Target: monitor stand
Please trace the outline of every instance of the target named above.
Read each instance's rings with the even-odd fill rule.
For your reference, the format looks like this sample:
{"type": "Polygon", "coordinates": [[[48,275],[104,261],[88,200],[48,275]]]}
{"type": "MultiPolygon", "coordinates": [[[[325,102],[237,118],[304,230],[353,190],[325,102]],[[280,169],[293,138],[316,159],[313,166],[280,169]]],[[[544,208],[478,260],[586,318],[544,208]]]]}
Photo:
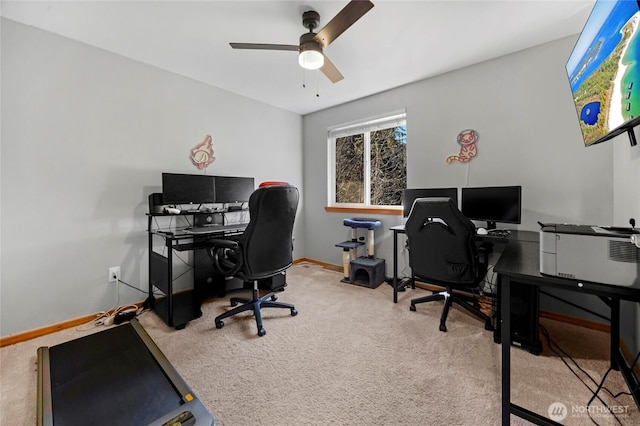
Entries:
{"type": "Polygon", "coordinates": [[[637,142],[636,137],[634,132],[634,128],[630,128],[629,130],[628,128],[628,133],[630,141],[630,143],[632,147],[637,145],[637,142]]]}

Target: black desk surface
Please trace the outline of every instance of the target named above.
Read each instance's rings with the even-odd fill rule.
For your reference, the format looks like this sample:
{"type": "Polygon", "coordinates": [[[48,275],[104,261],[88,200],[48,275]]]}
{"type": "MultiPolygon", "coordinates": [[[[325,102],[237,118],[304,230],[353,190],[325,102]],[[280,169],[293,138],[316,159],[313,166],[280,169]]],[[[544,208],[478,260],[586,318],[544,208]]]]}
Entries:
{"type": "MultiPolygon", "coordinates": [[[[504,243],[512,240],[538,242],[539,240],[539,232],[535,231],[525,230],[510,230],[508,238],[502,237],[489,234],[484,235],[476,234],[476,239],[488,242],[504,243]]],[[[390,227],[394,234],[401,233],[405,233],[405,225],[398,225],[390,227]]]]}
{"type": "Polygon", "coordinates": [[[534,241],[510,240],[504,252],[494,267],[494,271],[499,274],[506,275],[515,279],[520,278],[542,286],[550,286],[555,288],[588,293],[607,297],[614,296],[622,299],[640,302],[640,288],[634,287],[627,287],[597,283],[584,280],[565,278],[540,274],[540,262],[539,243],[534,241]]]}

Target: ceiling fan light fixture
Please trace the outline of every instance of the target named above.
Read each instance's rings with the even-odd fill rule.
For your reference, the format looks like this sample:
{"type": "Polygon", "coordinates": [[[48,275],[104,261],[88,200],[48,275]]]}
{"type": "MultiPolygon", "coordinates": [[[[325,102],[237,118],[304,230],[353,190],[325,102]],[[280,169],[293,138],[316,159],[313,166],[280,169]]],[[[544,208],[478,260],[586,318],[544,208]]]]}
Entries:
{"type": "Polygon", "coordinates": [[[315,33],[302,34],[300,42],[299,65],[305,69],[314,70],[320,68],[324,65],[324,57],[321,45],[314,40],[315,33]]]}
{"type": "Polygon", "coordinates": [[[313,70],[321,68],[324,64],[324,58],[323,54],[317,51],[313,50],[308,50],[300,53],[299,58],[299,65],[306,69],[313,70]]]}

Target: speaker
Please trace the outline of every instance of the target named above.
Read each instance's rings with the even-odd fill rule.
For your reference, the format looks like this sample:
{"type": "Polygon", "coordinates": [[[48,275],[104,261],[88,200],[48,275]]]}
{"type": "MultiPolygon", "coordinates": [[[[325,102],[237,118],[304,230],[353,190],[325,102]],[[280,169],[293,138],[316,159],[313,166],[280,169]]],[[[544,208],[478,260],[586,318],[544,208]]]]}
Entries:
{"type": "Polygon", "coordinates": [[[153,193],[149,195],[149,213],[162,213],[163,211],[163,194],[161,193],[153,193]]]}
{"type": "Polygon", "coordinates": [[[275,276],[258,281],[258,285],[259,289],[269,291],[283,291],[285,286],[287,285],[286,280],[286,271],[284,271],[275,275],[275,276]]]}

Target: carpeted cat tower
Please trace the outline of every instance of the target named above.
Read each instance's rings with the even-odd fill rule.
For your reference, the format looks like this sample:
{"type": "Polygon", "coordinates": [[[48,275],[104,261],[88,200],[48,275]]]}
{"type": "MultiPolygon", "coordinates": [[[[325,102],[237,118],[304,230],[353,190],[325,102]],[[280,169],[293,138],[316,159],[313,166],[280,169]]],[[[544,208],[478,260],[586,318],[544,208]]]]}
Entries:
{"type": "Polygon", "coordinates": [[[374,257],[374,229],[379,227],[383,224],[380,220],[364,218],[348,218],[343,220],[343,225],[351,228],[351,239],[335,245],[343,249],[343,262],[344,278],[340,281],[370,288],[377,288],[385,279],[385,260],[374,257]],[[358,238],[358,228],[362,228],[367,230],[367,256],[357,257],[357,252],[359,247],[365,245],[364,237],[358,238]]]}

